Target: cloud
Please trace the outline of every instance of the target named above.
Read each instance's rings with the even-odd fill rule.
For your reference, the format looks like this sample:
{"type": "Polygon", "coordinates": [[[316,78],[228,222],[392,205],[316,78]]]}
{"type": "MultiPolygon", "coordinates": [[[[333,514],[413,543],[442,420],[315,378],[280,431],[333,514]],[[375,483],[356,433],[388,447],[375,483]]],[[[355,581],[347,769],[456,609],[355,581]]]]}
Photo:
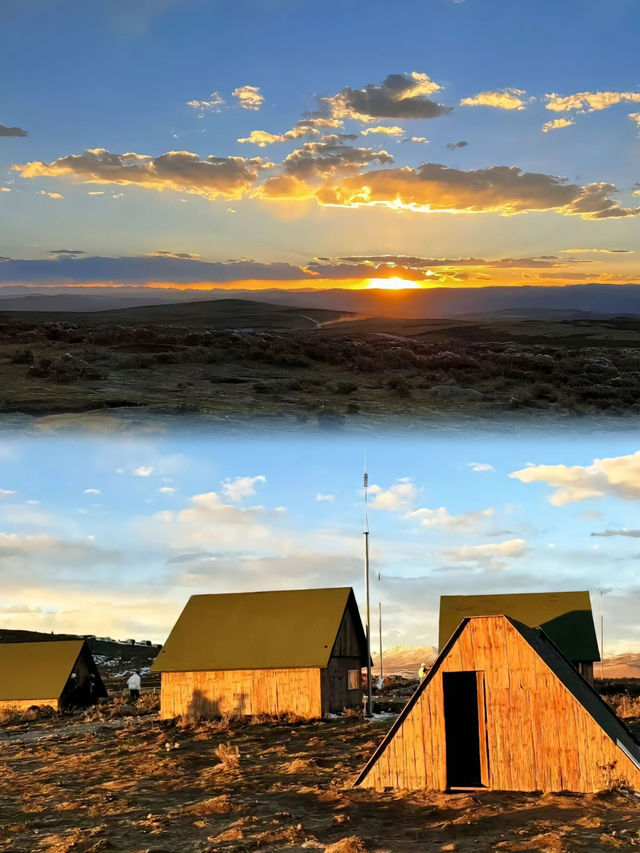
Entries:
{"type": "Polygon", "coordinates": [[[84,250],[60,249],[54,250],[49,250],[49,254],[59,257],[66,257],[73,258],[85,254],[84,250]]]}
{"type": "Polygon", "coordinates": [[[335,495],[328,493],[318,493],[316,496],[316,500],[320,502],[333,502],[335,499],[335,495]]]}
{"type": "Polygon", "coordinates": [[[324,206],[352,207],[378,205],[393,209],[421,212],[493,212],[507,215],[529,211],[553,211],[592,220],[633,216],[640,214],[640,208],[624,208],[610,196],[617,191],[614,184],[602,182],[580,186],[547,174],[523,172],[518,167],[500,166],[464,171],[433,163],[423,163],[420,167],[384,168],[353,174],[374,164],[385,164],[394,160],[388,152],[344,145],[354,135],[334,134],[305,144],[287,156],[282,165],[283,174],[270,178],[255,186],[261,172],[275,165],[260,158],[218,157],[211,155],[204,160],[190,152],[170,152],[155,158],[132,153],[111,154],[104,149],[94,149],[46,163],[36,161],[10,167],[24,178],[49,177],[71,177],[83,183],[105,183],[140,186],[161,191],[166,190],[199,195],[210,200],[249,197],[286,200],[311,199],[324,206]]]}
{"type": "Polygon", "coordinates": [[[575,111],[590,112],[603,110],[613,105],[625,102],[634,103],[640,103],[640,92],[624,92],[606,91],[604,92],[581,92],[566,96],[561,96],[555,93],[545,95],[547,102],[545,106],[547,110],[562,112],[575,111]]]}
{"type": "Polygon", "coordinates": [[[31,580],[35,569],[47,575],[47,567],[89,567],[98,562],[113,562],[119,559],[115,551],[107,551],[82,541],[66,540],[46,534],[28,535],[1,532],[0,537],[0,560],[3,566],[3,583],[8,582],[9,578],[27,583],[27,578],[21,576],[23,572],[28,572],[31,580]]]}
{"type": "Polygon", "coordinates": [[[83,493],[89,495],[101,495],[101,490],[96,488],[86,488],[83,493]]]}
{"type": "Polygon", "coordinates": [[[3,498],[14,496],[18,494],[18,492],[14,490],[0,488],[0,499],[3,498]]]}
{"type": "Polygon", "coordinates": [[[600,499],[610,495],[626,500],[640,500],[640,450],[633,454],[611,458],[595,459],[592,464],[587,466],[545,465],[532,465],[511,473],[509,476],[524,483],[542,482],[555,490],[549,499],[550,504],[560,506],[592,498],[600,499]]]}
{"type": "Polygon", "coordinates": [[[526,95],[523,90],[512,88],[507,88],[502,90],[493,90],[481,92],[474,96],[463,98],[460,102],[460,106],[487,106],[507,110],[524,110],[524,102],[521,96],[526,95]]]}
{"type": "Polygon", "coordinates": [[[253,130],[248,137],[238,138],[237,142],[255,144],[261,147],[277,143],[300,139],[306,137],[316,137],[320,135],[322,129],[337,129],[343,127],[343,121],[326,117],[316,117],[314,118],[306,118],[299,121],[290,129],[284,133],[276,134],[261,130],[253,130]]]}
{"type": "Polygon", "coordinates": [[[174,494],[176,490],[175,489],[174,487],[168,486],[163,486],[158,488],[158,493],[168,495],[174,494]]]}
{"type": "Polygon", "coordinates": [[[139,466],[133,470],[132,475],[138,477],[146,478],[152,475],[154,470],[154,466],[139,466]]]}
{"type": "Polygon", "coordinates": [[[591,537],[619,537],[640,538],[640,530],[634,529],[620,528],[622,529],[609,529],[599,532],[592,532],[591,537]]]}
{"type": "Polygon", "coordinates": [[[564,128],[575,124],[575,120],[572,118],[559,118],[546,122],[542,127],[542,132],[546,133],[552,130],[564,128]]]}
{"type": "Polygon", "coordinates": [[[465,513],[458,516],[454,516],[449,514],[445,507],[440,507],[436,509],[421,508],[405,514],[405,519],[414,519],[418,521],[421,526],[430,528],[465,529],[471,529],[475,527],[482,521],[494,515],[495,510],[491,508],[465,513]]]}
{"type": "Polygon", "coordinates": [[[254,111],[258,110],[264,101],[264,97],[260,92],[260,88],[255,86],[245,85],[233,89],[232,96],[238,99],[241,108],[254,111]]]}
{"type": "Polygon", "coordinates": [[[350,134],[335,134],[324,136],[321,141],[305,143],[286,157],[283,164],[286,174],[300,180],[329,177],[357,172],[373,162],[381,164],[393,162],[393,156],[383,150],[375,151],[370,148],[357,148],[343,143],[356,138],[350,134]]]}
{"type": "Polygon", "coordinates": [[[61,199],[64,197],[62,195],[56,192],[48,192],[44,190],[40,190],[38,194],[44,196],[48,197],[52,199],[57,200],[61,199]]]}
{"type": "Polygon", "coordinates": [[[450,561],[456,563],[470,563],[488,570],[501,570],[509,566],[505,559],[510,558],[514,559],[522,556],[529,550],[525,539],[512,539],[500,543],[475,545],[471,546],[467,545],[452,549],[443,549],[443,555],[450,561]]]}
{"type": "Polygon", "coordinates": [[[373,134],[379,134],[393,136],[401,135],[405,132],[404,129],[398,126],[387,126],[377,125],[362,130],[360,135],[365,136],[373,134]]]}
{"type": "Polygon", "coordinates": [[[313,279],[314,275],[307,269],[284,262],[263,263],[248,261],[209,262],[166,254],[155,253],[146,256],[113,258],[63,255],[45,259],[9,260],[0,263],[0,281],[16,283],[61,284],[96,282],[113,282],[133,284],[151,282],[197,283],[201,282],[222,283],[245,280],[286,281],[313,279]]]}
{"type": "MultiPolygon", "coordinates": [[[[640,208],[623,208],[609,196],[617,189],[611,183],[594,183],[583,186],[568,184],[562,179],[547,174],[524,172],[516,167],[500,166],[464,171],[433,163],[425,163],[416,168],[382,169],[355,176],[348,176],[316,189],[306,188],[306,196],[300,186],[289,187],[300,197],[315,197],[320,204],[350,207],[379,205],[395,209],[405,209],[421,212],[494,212],[508,215],[530,211],[556,211],[565,215],[579,215],[584,219],[601,219],[639,215],[640,208]]],[[[261,189],[267,196],[271,181],[276,179],[268,179],[261,189]]]]}
{"type": "Polygon", "coordinates": [[[11,167],[24,178],[51,177],[66,177],[75,179],[82,183],[133,185],[162,191],[167,190],[199,195],[208,199],[225,198],[240,198],[248,192],[262,170],[271,167],[262,158],[218,157],[211,155],[203,160],[197,154],[185,151],[172,151],[157,157],[133,153],[113,154],[104,149],[87,149],[83,154],[62,157],[49,163],[34,161],[21,165],[16,164],[11,167]]]}
{"type": "Polygon", "coordinates": [[[446,147],[448,151],[453,151],[459,148],[463,148],[468,146],[468,142],[463,140],[453,143],[447,143],[446,147]]]}
{"type": "Polygon", "coordinates": [[[635,113],[630,113],[628,116],[631,120],[635,122],[639,130],[640,130],[640,112],[633,112],[635,113]]]}
{"type": "Polygon", "coordinates": [[[395,511],[403,509],[410,505],[417,495],[417,490],[414,484],[407,480],[401,480],[385,490],[380,485],[371,485],[369,488],[369,494],[373,496],[373,500],[370,504],[370,507],[375,510],[395,511]]]}
{"type": "Polygon", "coordinates": [[[493,466],[487,463],[469,462],[468,467],[474,472],[494,472],[495,470],[493,466]]]}
{"type": "Polygon", "coordinates": [[[237,477],[233,479],[228,479],[223,482],[221,490],[223,495],[229,500],[233,502],[239,502],[244,498],[256,494],[256,485],[266,483],[266,476],[260,475],[251,477],[237,477]]]}
{"type": "Polygon", "coordinates": [[[409,140],[404,140],[413,143],[429,143],[429,139],[425,137],[417,136],[413,136],[408,139],[409,140]]]}
{"type": "Polygon", "coordinates": [[[11,126],[11,127],[0,124],[0,137],[24,137],[28,136],[28,132],[17,126],[11,126]]]}
{"type": "Polygon", "coordinates": [[[368,123],[380,118],[433,118],[450,113],[452,108],[431,100],[428,96],[443,88],[430,79],[428,75],[414,71],[407,74],[390,74],[381,85],[370,84],[361,89],[346,87],[334,96],[319,99],[322,106],[334,118],[355,120],[368,123]]]}
{"type": "Polygon", "coordinates": [[[212,92],[207,99],[199,100],[192,100],[187,102],[187,106],[197,110],[201,119],[206,112],[219,112],[225,104],[225,100],[219,92],[212,92]]]}
{"type": "Polygon", "coordinates": [[[186,260],[197,260],[201,257],[198,253],[180,252],[175,252],[163,250],[158,250],[148,254],[148,257],[162,257],[186,260]]]}
{"type": "Polygon", "coordinates": [[[286,546],[286,539],[268,524],[274,514],[255,507],[248,508],[235,506],[227,501],[217,491],[193,495],[185,508],[175,511],[168,510],[157,513],[152,519],[142,520],[141,529],[154,541],[167,541],[171,548],[180,551],[207,548],[213,548],[216,552],[208,556],[224,556],[225,552],[231,553],[250,554],[254,548],[253,559],[257,558],[260,554],[281,552],[286,546]]]}
{"type": "Polygon", "coordinates": [[[561,250],[561,253],[581,253],[624,254],[635,254],[635,250],[625,249],[592,248],[570,248],[568,249],[561,250]]]}

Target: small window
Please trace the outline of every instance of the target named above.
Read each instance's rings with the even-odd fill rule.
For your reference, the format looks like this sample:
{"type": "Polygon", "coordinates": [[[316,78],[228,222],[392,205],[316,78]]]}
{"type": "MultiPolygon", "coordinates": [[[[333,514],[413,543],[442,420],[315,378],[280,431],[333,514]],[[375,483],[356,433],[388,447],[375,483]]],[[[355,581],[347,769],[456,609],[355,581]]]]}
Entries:
{"type": "Polygon", "coordinates": [[[361,671],[357,669],[348,670],[348,690],[359,690],[361,686],[361,671]]]}

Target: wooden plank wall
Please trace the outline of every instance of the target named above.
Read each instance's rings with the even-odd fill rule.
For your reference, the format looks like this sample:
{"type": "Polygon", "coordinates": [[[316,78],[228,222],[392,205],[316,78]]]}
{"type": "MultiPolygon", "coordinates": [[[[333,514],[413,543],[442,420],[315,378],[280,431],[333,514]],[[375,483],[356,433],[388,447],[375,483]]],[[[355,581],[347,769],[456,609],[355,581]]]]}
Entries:
{"type": "Polygon", "coordinates": [[[161,718],[168,719],[180,716],[212,717],[266,714],[273,715],[292,713],[300,717],[313,718],[322,716],[321,672],[319,668],[291,669],[247,670],[162,673],[161,700],[161,718]]]}
{"type": "Polygon", "coordinates": [[[47,699],[11,700],[6,700],[0,701],[0,711],[25,711],[34,706],[38,706],[41,707],[46,706],[59,710],[59,702],[58,698],[49,698],[47,699]]]}
{"type": "Polygon", "coordinates": [[[446,659],[362,783],[366,787],[447,790],[442,671],[484,671],[488,736],[489,788],[496,790],[596,792],[619,782],[640,791],[640,772],[504,617],[483,617],[469,622],[450,651],[446,659]]]}
{"type": "Polygon", "coordinates": [[[359,657],[342,657],[338,658],[332,657],[327,668],[322,670],[323,713],[340,713],[346,708],[362,708],[362,686],[355,690],[348,690],[348,670],[357,670],[361,675],[361,663],[359,657]]]}

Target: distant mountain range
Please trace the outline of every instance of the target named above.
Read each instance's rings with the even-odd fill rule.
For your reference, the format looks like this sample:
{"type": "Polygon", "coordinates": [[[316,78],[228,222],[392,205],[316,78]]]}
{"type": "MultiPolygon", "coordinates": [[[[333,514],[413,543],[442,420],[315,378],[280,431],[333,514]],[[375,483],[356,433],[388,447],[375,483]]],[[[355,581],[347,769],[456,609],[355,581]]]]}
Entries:
{"type": "Polygon", "coordinates": [[[313,308],[372,316],[416,318],[441,318],[486,315],[519,318],[573,319],[619,315],[640,315],[640,284],[577,284],[564,286],[491,286],[479,288],[435,288],[395,291],[374,289],[354,290],[335,288],[327,290],[301,289],[231,290],[226,289],[202,290],[138,287],[59,287],[38,289],[21,286],[0,287],[0,311],[92,312],[142,306],[200,302],[223,299],[236,299],[302,308],[313,308]]]}
{"type": "MultiPolygon", "coordinates": [[[[383,651],[383,671],[385,675],[400,675],[406,677],[417,677],[420,665],[423,661],[430,667],[437,658],[437,649],[433,647],[408,648],[400,646],[383,651]]],[[[640,679],[640,653],[626,653],[605,659],[602,671],[604,678],[629,678],[640,679]]],[[[374,675],[379,675],[379,655],[373,652],[372,657],[374,665],[373,670],[374,675]]],[[[601,678],[601,666],[597,662],[594,667],[595,678],[601,678]]]]}

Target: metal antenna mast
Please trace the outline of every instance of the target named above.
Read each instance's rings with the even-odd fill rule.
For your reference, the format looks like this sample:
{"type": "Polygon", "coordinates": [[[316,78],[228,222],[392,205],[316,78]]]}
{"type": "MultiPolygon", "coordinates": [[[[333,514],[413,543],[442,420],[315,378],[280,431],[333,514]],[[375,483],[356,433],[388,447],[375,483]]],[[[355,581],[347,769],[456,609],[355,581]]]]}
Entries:
{"type": "Polygon", "coordinates": [[[366,634],[367,656],[367,693],[366,716],[371,718],[372,714],[372,684],[371,661],[370,602],[369,542],[368,503],[368,474],[366,470],[367,466],[365,456],[364,487],[365,521],[364,540],[365,585],[366,587],[366,634]]]}
{"type": "Polygon", "coordinates": [[[600,675],[601,679],[604,678],[604,591],[602,587],[600,590],[600,650],[601,658],[600,675]]]}

